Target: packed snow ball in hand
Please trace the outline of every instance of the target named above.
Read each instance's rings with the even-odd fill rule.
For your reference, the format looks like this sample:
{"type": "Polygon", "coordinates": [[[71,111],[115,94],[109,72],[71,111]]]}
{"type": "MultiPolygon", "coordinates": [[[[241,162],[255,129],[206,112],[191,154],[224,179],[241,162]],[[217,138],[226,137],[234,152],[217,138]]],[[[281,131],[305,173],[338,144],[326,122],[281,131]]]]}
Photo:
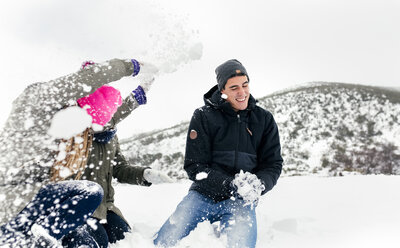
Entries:
{"type": "Polygon", "coordinates": [[[236,188],[236,193],[245,201],[245,205],[249,205],[253,206],[257,204],[258,200],[262,193],[265,188],[265,187],[257,177],[257,176],[251,173],[247,172],[243,172],[241,169],[240,173],[236,174],[235,177],[236,178],[232,181],[232,185],[236,188]]]}

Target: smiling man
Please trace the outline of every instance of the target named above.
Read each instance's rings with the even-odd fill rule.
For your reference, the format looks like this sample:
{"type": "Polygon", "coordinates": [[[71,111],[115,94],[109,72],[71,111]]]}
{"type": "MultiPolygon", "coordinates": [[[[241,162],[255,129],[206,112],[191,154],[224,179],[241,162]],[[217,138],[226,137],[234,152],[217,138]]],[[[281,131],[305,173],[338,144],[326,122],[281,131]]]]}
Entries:
{"type": "Polygon", "coordinates": [[[255,247],[257,238],[256,207],[260,196],[272,189],[279,178],[282,168],[282,160],[278,128],[271,113],[256,105],[256,100],[251,96],[249,88],[249,77],[245,68],[239,61],[233,59],[227,61],[216,68],[217,84],[204,95],[205,106],[195,110],[188,131],[184,168],[190,178],[193,182],[188,193],[178,206],[176,210],[160,229],[154,243],[163,247],[174,246],[181,239],[189,234],[201,221],[220,222],[220,234],[227,236],[227,247],[255,247]]]}

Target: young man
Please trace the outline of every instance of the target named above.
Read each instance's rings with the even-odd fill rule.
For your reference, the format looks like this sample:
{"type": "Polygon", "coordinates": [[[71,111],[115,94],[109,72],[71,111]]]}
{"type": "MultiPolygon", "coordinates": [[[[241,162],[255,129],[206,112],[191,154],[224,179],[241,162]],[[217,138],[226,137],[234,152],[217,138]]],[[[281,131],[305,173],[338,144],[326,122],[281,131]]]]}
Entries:
{"type": "Polygon", "coordinates": [[[181,239],[186,236],[196,227],[199,222],[206,220],[213,222],[220,221],[221,233],[227,235],[228,247],[255,247],[257,238],[257,229],[255,208],[260,195],[264,194],[273,188],[279,178],[282,168],[282,160],[278,128],[271,113],[256,105],[256,100],[250,95],[249,86],[249,77],[245,68],[239,61],[232,59],[215,68],[218,84],[204,95],[205,106],[196,110],[193,115],[188,132],[184,168],[193,182],[188,194],[178,206],[176,210],[160,229],[154,243],[161,246],[173,246],[181,239]]]}

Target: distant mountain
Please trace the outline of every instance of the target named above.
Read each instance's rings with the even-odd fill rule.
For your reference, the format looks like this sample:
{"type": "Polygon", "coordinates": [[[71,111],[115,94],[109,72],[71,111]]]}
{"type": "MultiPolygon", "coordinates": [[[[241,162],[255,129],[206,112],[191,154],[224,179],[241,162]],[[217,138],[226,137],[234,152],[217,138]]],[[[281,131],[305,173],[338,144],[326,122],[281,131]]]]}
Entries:
{"type": "MultiPolygon", "coordinates": [[[[350,173],[365,174],[400,174],[400,91],[384,88],[349,84],[316,82],[272,94],[258,100],[258,105],[264,107],[273,114],[280,130],[282,154],[285,161],[283,175],[307,175],[312,174],[338,176],[350,173]]],[[[186,173],[182,170],[188,124],[186,122],[167,129],[141,134],[121,141],[121,147],[132,164],[147,166],[166,171],[172,176],[178,178],[186,178],[186,173]]]]}

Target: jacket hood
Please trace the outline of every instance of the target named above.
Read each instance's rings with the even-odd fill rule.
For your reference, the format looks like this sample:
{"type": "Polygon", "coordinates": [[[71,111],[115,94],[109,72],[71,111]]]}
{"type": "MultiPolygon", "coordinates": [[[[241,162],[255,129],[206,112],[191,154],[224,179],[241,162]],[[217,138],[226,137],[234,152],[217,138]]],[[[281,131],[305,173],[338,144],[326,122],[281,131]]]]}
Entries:
{"type": "MultiPolygon", "coordinates": [[[[233,110],[229,102],[226,101],[226,100],[221,97],[221,93],[218,88],[218,85],[214,85],[208,92],[204,94],[203,98],[206,106],[209,106],[217,109],[232,110],[233,110]]],[[[245,110],[251,110],[255,108],[257,101],[250,93],[247,109],[245,110]]]]}

